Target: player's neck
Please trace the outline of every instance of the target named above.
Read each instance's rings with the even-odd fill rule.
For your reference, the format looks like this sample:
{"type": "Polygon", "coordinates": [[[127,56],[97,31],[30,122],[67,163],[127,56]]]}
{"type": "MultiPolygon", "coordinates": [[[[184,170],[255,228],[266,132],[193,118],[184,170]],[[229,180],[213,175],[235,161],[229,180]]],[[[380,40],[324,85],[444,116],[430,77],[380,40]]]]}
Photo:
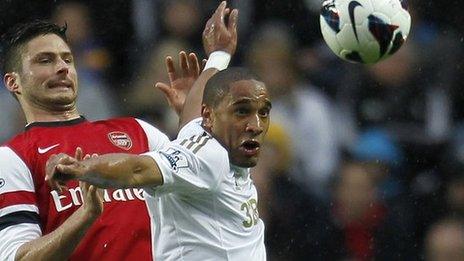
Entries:
{"type": "Polygon", "coordinates": [[[29,106],[23,106],[23,110],[26,118],[27,124],[35,122],[46,122],[61,121],[65,121],[75,119],[80,117],[76,107],[74,106],[68,110],[64,109],[65,110],[51,110],[44,108],[40,108],[29,106]]]}

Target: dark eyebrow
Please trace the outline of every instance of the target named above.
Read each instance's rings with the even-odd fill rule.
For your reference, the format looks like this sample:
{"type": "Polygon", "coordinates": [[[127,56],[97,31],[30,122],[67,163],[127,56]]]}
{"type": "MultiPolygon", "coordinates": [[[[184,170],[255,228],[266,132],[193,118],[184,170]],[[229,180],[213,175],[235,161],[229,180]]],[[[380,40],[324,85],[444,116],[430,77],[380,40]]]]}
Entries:
{"type": "MultiPolygon", "coordinates": [[[[38,56],[45,55],[49,56],[53,56],[56,54],[53,52],[40,52],[36,54],[35,57],[38,56]]],[[[59,55],[66,56],[72,56],[72,53],[70,52],[61,52],[63,53],[59,53],[59,55]]]]}
{"type": "Polygon", "coordinates": [[[40,52],[38,53],[37,54],[36,52],[35,57],[42,56],[50,56],[55,55],[53,53],[49,52],[40,52]]]}
{"type": "MultiPolygon", "coordinates": [[[[243,97],[245,98],[242,98],[238,100],[233,103],[232,104],[232,105],[236,105],[247,104],[251,103],[255,100],[247,97],[243,97]]],[[[266,107],[272,108],[272,103],[267,99],[265,99],[265,103],[266,107]]]]}
{"type": "Polygon", "coordinates": [[[232,103],[232,105],[248,104],[252,102],[253,100],[253,99],[245,97],[243,98],[242,98],[232,103]]]}

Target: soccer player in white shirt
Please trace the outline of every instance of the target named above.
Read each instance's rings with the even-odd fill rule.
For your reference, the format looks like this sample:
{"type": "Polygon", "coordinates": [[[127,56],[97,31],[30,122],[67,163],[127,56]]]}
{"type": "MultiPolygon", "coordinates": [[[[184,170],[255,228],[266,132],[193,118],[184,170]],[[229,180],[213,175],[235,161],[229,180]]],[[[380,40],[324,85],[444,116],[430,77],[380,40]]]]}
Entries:
{"type": "Polygon", "coordinates": [[[52,181],[61,181],[73,178],[103,187],[143,187],[148,195],[146,201],[152,220],[155,260],[266,260],[264,241],[264,225],[257,211],[257,194],[256,189],[250,177],[249,168],[256,165],[263,140],[268,129],[271,104],[266,86],[243,68],[231,68],[215,74],[207,83],[203,95],[200,119],[193,120],[181,129],[177,138],[167,149],[136,155],[114,153],[80,161],[63,153],[50,158],[47,164],[47,178],[52,181]]]}

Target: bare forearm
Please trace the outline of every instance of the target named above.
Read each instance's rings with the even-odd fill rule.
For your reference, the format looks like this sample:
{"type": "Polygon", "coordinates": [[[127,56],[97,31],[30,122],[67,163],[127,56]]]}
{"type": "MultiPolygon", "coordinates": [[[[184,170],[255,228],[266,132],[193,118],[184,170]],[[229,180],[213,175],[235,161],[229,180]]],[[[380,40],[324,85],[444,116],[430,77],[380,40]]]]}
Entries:
{"type": "Polygon", "coordinates": [[[89,215],[82,207],[78,210],[65,221],[62,225],[52,232],[44,236],[24,244],[18,250],[16,254],[15,260],[67,260],[84,236],[86,232],[99,215],[89,215]]]}
{"type": "Polygon", "coordinates": [[[200,117],[201,113],[201,107],[204,89],[208,80],[218,72],[218,70],[214,68],[210,68],[202,72],[197,79],[188,94],[186,98],[185,104],[182,111],[179,124],[179,129],[180,129],[189,122],[195,118],[200,117]]]}
{"type": "Polygon", "coordinates": [[[152,158],[148,156],[115,153],[100,156],[96,158],[89,159],[82,162],[88,169],[84,175],[77,177],[78,179],[100,187],[111,187],[115,188],[136,187],[151,185],[160,185],[162,182],[160,171],[156,163],[152,158]]]}

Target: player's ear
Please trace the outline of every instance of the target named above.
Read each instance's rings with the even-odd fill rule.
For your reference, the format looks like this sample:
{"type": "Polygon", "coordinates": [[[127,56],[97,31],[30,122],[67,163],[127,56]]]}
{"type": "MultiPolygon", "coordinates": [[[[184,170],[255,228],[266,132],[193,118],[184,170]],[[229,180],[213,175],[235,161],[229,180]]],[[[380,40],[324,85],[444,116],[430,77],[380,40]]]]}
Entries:
{"type": "Polygon", "coordinates": [[[18,74],[14,72],[9,72],[11,73],[6,73],[3,78],[4,84],[5,86],[10,92],[15,93],[19,93],[20,85],[20,81],[19,76],[18,74]]]}
{"type": "Polygon", "coordinates": [[[203,124],[202,122],[203,127],[207,129],[207,130],[211,130],[213,121],[212,116],[213,114],[211,108],[203,104],[201,109],[201,113],[203,120],[203,124]]]}

